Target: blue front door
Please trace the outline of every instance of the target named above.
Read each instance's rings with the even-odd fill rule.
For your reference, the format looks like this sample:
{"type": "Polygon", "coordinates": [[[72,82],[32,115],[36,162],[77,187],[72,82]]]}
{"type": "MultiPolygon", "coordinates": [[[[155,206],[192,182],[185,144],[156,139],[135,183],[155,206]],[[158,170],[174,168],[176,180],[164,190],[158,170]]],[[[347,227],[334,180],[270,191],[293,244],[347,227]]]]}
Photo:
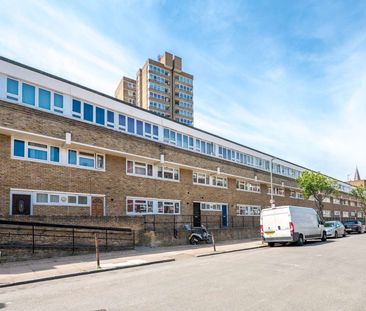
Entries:
{"type": "Polygon", "coordinates": [[[222,225],[223,227],[227,227],[228,225],[228,214],[227,205],[222,205],[222,225]]]}

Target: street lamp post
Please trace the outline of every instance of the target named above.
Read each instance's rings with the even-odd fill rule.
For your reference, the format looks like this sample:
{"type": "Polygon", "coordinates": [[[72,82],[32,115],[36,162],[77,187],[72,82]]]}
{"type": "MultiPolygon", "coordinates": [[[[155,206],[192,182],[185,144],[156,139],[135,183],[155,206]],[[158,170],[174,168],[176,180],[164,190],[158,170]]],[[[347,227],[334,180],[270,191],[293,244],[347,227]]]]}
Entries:
{"type": "Polygon", "coordinates": [[[271,196],[270,203],[272,208],[275,207],[275,202],[273,196],[273,160],[276,158],[271,158],[270,164],[271,162],[270,169],[270,198],[271,196]]]}

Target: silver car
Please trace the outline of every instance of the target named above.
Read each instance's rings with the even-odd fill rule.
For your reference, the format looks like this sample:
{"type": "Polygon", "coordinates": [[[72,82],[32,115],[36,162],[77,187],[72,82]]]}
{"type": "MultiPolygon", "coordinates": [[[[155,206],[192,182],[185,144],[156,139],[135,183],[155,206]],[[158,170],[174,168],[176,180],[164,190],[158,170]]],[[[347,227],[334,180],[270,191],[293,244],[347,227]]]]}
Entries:
{"type": "Polygon", "coordinates": [[[326,230],[327,237],[332,237],[337,238],[341,236],[343,236],[343,238],[346,234],[345,228],[343,224],[339,221],[326,221],[324,226],[326,230]]]}

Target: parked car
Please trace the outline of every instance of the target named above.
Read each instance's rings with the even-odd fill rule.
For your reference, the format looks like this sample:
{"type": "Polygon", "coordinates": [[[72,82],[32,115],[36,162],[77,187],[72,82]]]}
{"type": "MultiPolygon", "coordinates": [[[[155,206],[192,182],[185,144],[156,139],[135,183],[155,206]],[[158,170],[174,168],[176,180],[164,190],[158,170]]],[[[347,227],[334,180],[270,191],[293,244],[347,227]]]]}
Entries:
{"type": "Polygon", "coordinates": [[[347,233],[354,233],[352,232],[359,233],[364,233],[365,231],[365,226],[361,221],[357,220],[352,220],[348,221],[344,221],[343,224],[347,233]]]}
{"type": "Polygon", "coordinates": [[[260,226],[262,238],[271,247],[278,243],[284,244],[290,242],[296,243],[297,245],[302,246],[307,240],[314,239],[321,239],[322,241],[326,241],[327,235],[322,221],[314,209],[310,208],[294,206],[280,206],[278,207],[269,208],[261,210],[260,221],[260,226]]]}
{"type": "Polygon", "coordinates": [[[324,225],[325,229],[326,229],[327,237],[332,237],[337,238],[341,236],[343,236],[343,238],[346,234],[345,228],[343,224],[339,221],[326,221],[324,225]]]}

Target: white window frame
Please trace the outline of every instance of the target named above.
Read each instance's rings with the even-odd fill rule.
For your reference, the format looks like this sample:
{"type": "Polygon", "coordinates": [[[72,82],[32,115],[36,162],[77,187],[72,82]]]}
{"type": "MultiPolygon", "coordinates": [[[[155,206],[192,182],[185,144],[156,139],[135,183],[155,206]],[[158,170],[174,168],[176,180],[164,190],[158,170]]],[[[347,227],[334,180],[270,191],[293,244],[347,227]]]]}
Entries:
{"type": "MultiPolygon", "coordinates": [[[[273,189],[273,195],[276,196],[285,197],[285,188],[276,186],[272,187],[273,189]]],[[[268,190],[267,195],[271,195],[271,186],[268,186],[268,190]]]]}
{"type": "Polygon", "coordinates": [[[180,169],[178,168],[168,166],[164,165],[158,165],[156,168],[156,178],[159,179],[178,182],[180,181],[180,169]],[[166,170],[170,170],[172,171],[167,173],[171,173],[173,176],[173,178],[166,178],[165,175],[166,170]],[[162,177],[159,177],[159,171],[161,170],[162,177]],[[177,175],[177,179],[175,178],[177,175]]]}
{"type": "Polygon", "coordinates": [[[126,159],[126,175],[134,176],[139,177],[150,178],[154,178],[154,165],[150,163],[148,163],[141,161],[136,160],[126,159]],[[145,172],[147,173],[143,174],[140,174],[136,173],[136,167],[138,167],[142,168],[144,165],[145,172]],[[129,162],[132,162],[132,172],[133,173],[129,172],[128,168],[129,162]],[[151,175],[148,175],[149,170],[149,166],[151,166],[151,175]],[[143,166],[141,165],[139,164],[143,164],[143,166]]]}
{"type": "Polygon", "coordinates": [[[236,216],[240,216],[247,217],[254,216],[259,217],[261,212],[261,206],[257,205],[239,204],[237,204],[236,207],[236,216]],[[243,213],[240,212],[243,211],[243,213]],[[258,212],[255,212],[256,211],[258,212]]]}
{"type": "Polygon", "coordinates": [[[79,150],[70,148],[66,150],[66,161],[67,165],[66,166],[79,168],[82,169],[92,170],[101,171],[105,172],[106,168],[106,155],[101,153],[96,153],[92,151],[84,150],[79,150]],[[80,156],[80,153],[94,154],[94,167],[83,166],[79,164],[80,162],[80,157],[88,158],[92,158],[93,157],[84,155],[80,156]],[[75,151],[76,153],[76,164],[70,164],[69,161],[69,151],[75,151]],[[98,168],[98,160],[98,156],[104,157],[103,158],[103,168],[98,168]]]}
{"type": "Polygon", "coordinates": [[[251,192],[256,193],[261,193],[261,187],[260,183],[247,181],[241,180],[236,180],[236,189],[239,191],[251,192]]]}
{"type": "Polygon", "coordinates": [[[193,171],[192,176],[192,183],[195,185],[214,187],[223,189],[227,189],[228,187],[228,181],[226,177],[224,177],[217,175],[209,175],[209,174],[197,171],[193,171]],[[219,181],[224,185],[217,185],[217,180],[221,180],[219,181]],[[203,180],[203,178],[205,182],[203,183],[198,182],[198,180],[203,180]]]}
{"type": "Polygon", "coordinates": [[[180,215],[181,209],[181,202],[180,200],[168,199],[148,198],[144,197],[126,197],[126,215],[136,216],[145,215],[180,215]],[[141,202],[145,202],[146,206],[147,206],[150,201],[152,204],[152,208],[151,212],[136,212],[136,201],[141,202]],[[166,202],[173,205],[174,213],[164,213],[165,207],[166,202]],[[132,212],[128,210],[129,205],[129,201],[132,201],[132,212]],[[176,212],[176,209],[178,205],[179,212],[176,212]],[[163,208],[162,212],[158,210],[162,207],[163,208]]]}
{"type": "Polygon", "coordinates": [[[222,212],[222,208],[223,206],[227,206],[229,205],[225,203],[209,202],[199,202],[200,204],[200,210],[206,212],[222,212]]]}

